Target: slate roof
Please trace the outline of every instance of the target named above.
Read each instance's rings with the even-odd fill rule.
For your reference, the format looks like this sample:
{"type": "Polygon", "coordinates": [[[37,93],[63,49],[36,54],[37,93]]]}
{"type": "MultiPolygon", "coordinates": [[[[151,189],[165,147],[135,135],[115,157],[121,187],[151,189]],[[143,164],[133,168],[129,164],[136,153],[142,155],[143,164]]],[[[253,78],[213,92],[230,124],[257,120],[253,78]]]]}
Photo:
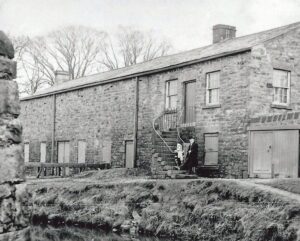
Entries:
{"type": "Polygon", "coordinates": [[[73,90],[82,88],[88,86],[100,84],[106,82],[116,81],[129,78],[136,76],[146,75],[148,73],[157,72],[162,71],[167,68],[177,67],[187,65],[196,62],[201,62],[206,60],[228,55],[249,50],[254,46],[281,35],[300,27],[300,22],[299,22],[273,29],[231,39],[222,42],[199,48],[171,55],[160,57],[146,62],[140,63],[135,65],[114,70],[100,73],[80,78],[70,81],[36,92],[34,95],[23,98],[22,100],[30,99],[73,90]]]}

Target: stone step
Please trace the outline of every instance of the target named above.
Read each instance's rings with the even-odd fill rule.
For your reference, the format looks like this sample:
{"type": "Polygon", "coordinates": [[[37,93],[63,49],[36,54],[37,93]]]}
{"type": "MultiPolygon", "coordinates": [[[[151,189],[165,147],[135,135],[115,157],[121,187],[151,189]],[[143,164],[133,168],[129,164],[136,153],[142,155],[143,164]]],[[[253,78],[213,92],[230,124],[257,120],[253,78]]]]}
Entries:
{"type": "Polygon", "coordinates": [[[187,171],[185,170],[168,170],[167,173],[168,176],[171,176],[177,174],[187,174],[187,171]]]}
{"type": "Polygon", "coordinates": [[[167,165],[172,166],[176,166],[176,163],[174,161],[170,160],[163,159],[160,163],[161,163],[161,166],[169,166],[167,165]]]}
{"type": "Polygon", "coordinates": [[[173,137],[175,138],[171,137],[167,137],[169,138],[163,138],[164,141],[163,141],[159,138],[158,140],[157,138],[157,142],[172,142],[170,143],[175,142],[177,143],[177,138],[173,137]]]}
{"type": "Polygon", "coordinates": [[[171,149],[172,151],[173,149],[171,148],[175,148],[174,150],[176,150],[177,146],[177,142],[165,142],[167,143],[161,142],[159,142],[154,145],[152,146],[156,149],[161,147],[162,148],[166,147],[167,149],[167,144],[171,149]]]}
{"type": "Polygon", "coordinates": [[[167,165],[163,167],[163,171],[168,171],[166,172],[171,171],[174,169],[174,166],[171,165],[167,165]]]}
{"type": "Polygon", "coordinates": [[[161,164],[162,165],[173,165],[171,166],[177,165],[175,161],[176,160],[170,159],[163,159],[162,157],[161,164]]]}
{"type": "Polygon", "coordinates": [[[164,138],[177,138],[178,134],[177,136],[177,132],[171,133],[170,132],[168,133],[165,132],[164,134],[163,132],[161,136],[164,138]]]}

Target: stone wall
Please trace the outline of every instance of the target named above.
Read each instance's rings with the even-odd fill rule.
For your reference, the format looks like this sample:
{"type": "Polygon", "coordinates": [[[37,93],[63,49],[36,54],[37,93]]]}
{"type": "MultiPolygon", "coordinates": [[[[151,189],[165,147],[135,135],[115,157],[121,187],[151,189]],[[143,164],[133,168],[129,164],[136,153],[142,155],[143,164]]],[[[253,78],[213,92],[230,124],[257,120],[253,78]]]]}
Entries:
{"type": "Polygon", "coordinates": [[[247,152],[248,145],[247,132],[247,127],[249,123],[249,119],[247,111],[247,104],[249,101],[249,67],[251,59],[251,52],[244,53],[226,57],[170,71],[141,78],[140,84],[139,103],[138,148],[139,165],[148,168],[153,153],[152,140],[153,142],[152,121],[164,110],[165,96],[165,87],[166,81],[178,79],[177,90],[178,96],[177,105],[178,111],[182,110],[184,103],[184,83],[192,80],[196,81],[196,123],[194,127],[182,127],[181,133],[191,133],[191,130],[195,130],[194,134],[199,145],[199,162],[203,163],[204,153],[204,133],[219,133],[219,164],[225,167],[225,176],[241,177],[243,171],[247,170],[248,161],[247,152]],[[210,108],[205,105],[205,99],[206,73],[221,70],[220,83],[220,105],[210,108]]]}
{"type": "Polygon", "coordinates": [[[17,82],[13,81],[16,75],[16,63],[9,59],[13,58],[14,53],[12,45],[5,35],[0,30],[0,117],[0,240],[14,240],[25,241],[29,239],[28,229],[29,217],[29,210],[28,199],[24,177],[23,162],[22,127],[19,119],[18,118],[20,111],[17,82]]]}
{"type": "MultiPolygon", "coordinates": [[[[157,74],[141,77],[139,83],[138,148],[138,156],[137,167],[149,169],[153,152],[153,131],[152,126],[153,120],[161,114],[165,105],[165,85],[167,80],[178,79],[178,99],[177,104],[179,112],[183,107],[184,97],[184,82],[196,80],[196,125],[192,129],[200,146],[199,161],[203,163],[204,149],[204,141],[203,134],[219,132],[219,163],[227,168],[226,175],[232,175],[239,176],[243,170],[247,169],[247,136],[246,127],[248,122],[247,105],[249,98],[249,89],[248,67],[251,56],[249,52],[243,53],[157,74]],[[205,106],[205,79],[206,73],[221,70],[220,105],[210,109],[205,106]]],[[[71,162],[77,162],[77,146],[78,140],[87,140],[87,153],[86,157],[88,162],[103,162],[102,151],[104,143],[112,142],[112,166],[125,166],[125,140],[133,140],[135,99],[135,80],[127,80],[117,82],[64,93],[56,95],[55,141],[64,140],[70,141],[71,157],[71,162]]],[[[30,161],[39,161],[40,149],[40,142],[47,142],[47,162],[50,162],[51,140],[51,123],[53,115],[53,96],[22,101],[21,117],[25,125],[24,135],[25,141],[30,140],[30,161]]]]}
{"type": "Polygon", "coordinates": [[[252,51],[250,69],[251,67],[251,83],[250,88],[251,102],[249,102],[249,114],[253,117],[272,114],[284,114],[291,111],[300,111],[300,41],[299,43],[300,35],[300,31],[299,29],[284,35],[280,36],[265,43],[254,47],[252,51]],[[291,102],[289,106],[285,108],[279,108],[275,106],[272,106],[273,92],[272,83],[273,85],[273,69],[279,69],[286,70],[291,72],[291,102]]]}
{"type": "MultiPolygon", "coordinates": [[[[78,163],[78,140],[86,141],[86,161],[92,163],[98,163],[105,162],[102,151],[104,147],[111,144],[111,162],[114,167],[123,167],[125,159],[125,140],[133,140],[135,100],[135,80],[128,80],[120,82],[112,83],[56,95],[55,106],[55,141],[54,162],[57,162],[57,141],[69,141],[70,145],[70,162],[78,163]]],[[[51,162],[51,149],[53,121],[53,96],[36,99],[22,101],[21,117],[24,124],[24,140],[28,141],[30,149],[30,161],[40,161],[40,143],[45,141],[47,150],[46,162],[51,162]]]]}

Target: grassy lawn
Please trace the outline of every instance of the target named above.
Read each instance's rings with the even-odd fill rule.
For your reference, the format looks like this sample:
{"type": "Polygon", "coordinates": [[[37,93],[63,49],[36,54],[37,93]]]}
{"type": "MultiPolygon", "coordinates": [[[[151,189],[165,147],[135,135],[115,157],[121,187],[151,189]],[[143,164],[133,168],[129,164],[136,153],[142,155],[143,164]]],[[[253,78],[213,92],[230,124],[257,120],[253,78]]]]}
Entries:
{"type": "Polygon", "coordinates": [[[279,180],[275,180],[265,184],[268,185],[272,187],[280,189],[294,193],[299,194],[300,194],[300,179],[283,179],[279,180]]]}

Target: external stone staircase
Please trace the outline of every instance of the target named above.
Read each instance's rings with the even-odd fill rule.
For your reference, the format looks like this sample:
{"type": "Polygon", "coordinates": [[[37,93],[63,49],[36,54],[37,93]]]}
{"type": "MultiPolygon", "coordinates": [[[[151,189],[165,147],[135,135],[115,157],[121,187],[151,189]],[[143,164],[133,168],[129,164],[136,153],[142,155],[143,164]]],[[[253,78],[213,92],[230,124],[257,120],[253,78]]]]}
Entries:
{"type": "Polygon", "coordinates": [[[184,178],[196,178],[196,175],[188,175],[185,170],[179,170],[176,162],[176,158],[177,154],[174,152],[177,146],[178,138],[177,129],[170,129],[167,131],[162,131],[159,137],[158,135],[155,136],[154,145],[152,159],[152,163],[151,167],[152,177],[158,179],[171,178],[175,179],[184,178]]]}

